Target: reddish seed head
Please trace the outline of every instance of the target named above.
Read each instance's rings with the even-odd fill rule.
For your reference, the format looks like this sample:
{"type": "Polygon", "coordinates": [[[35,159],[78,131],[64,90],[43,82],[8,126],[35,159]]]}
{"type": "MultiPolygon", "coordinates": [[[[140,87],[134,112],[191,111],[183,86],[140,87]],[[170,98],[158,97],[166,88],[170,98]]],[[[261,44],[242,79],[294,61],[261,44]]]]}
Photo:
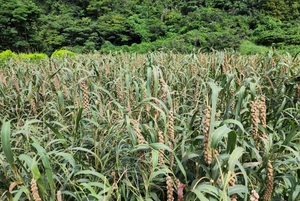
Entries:
{"type": "Polygon", "coordinates": [[[184,201],[184,200],[183,197],[184,199],[183,190],[185,186],[186,185],[181,183],[178,188],[178,200],[180,201],[184,201]]]}

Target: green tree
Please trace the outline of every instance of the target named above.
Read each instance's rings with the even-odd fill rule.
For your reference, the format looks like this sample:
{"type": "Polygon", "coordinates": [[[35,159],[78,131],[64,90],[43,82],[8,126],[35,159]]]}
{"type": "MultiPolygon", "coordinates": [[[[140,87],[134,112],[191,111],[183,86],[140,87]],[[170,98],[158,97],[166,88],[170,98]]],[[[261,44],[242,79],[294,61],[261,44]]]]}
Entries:
{"type": "Polygon", "coordinates": [[[100,35],[103,39],[111,42],[112,44],[117,45],[123,45],[128,44],[128,41],[130,41],[130,37],[128,34],[128,30],[126,24],[126,17],[123,15],[116,13],[111,12],[98,18],[97,23],[97,29],[100,35]]]}
{"type": "Polygon", "coordinates": [[[40,41],[37,35],[37,30],[36,23],[38,20],[41,12],[38,8],[32,1],[26,0],[23,1],[19,0],[9,0],[1,2],[0,7],[0,49],[2,50],[6,49],[10,49],[14,51],[27,51],[27,52],[40,49],[40,41]]]}
{"type": "MultiPolygon", "coordinates": [[[[167,30],[167,26],[160,20],[162,19],[154,18],[148,19],[140,18],[137,14],[130,16],[126,21],[128,28],[129,26],[130,35],[135,36],[138,36],[139,40],[133,41],[134,42],[147,42],[154,41],[159,38],[166,35],[167,30]]],[[[137,39],[136,37],[134,38],[137,39]]]]}
{"type": "Polygon", "coordinates": [[[96,29],[97,29],[96,23],[94,22],[89,18],[86,17],[79,20],[75,20],[70,23],[68,27],[64,28],[63,31],[62,35],[66,38],[66,43],[69,45],[74,46],[78,45],[83,47],[85,43],[89,42],[93,42],[95,45],[98,44],[99,40],[99,35],[96,29]]]}
{"type": "Polygon", "coordinates": [[[290,20],[297,19],[299,16],[300,8],[300,4],[298,0],[267,0],[262,6],[262,13],[276,18],[282,20],[290,20]]]}
{"type": "Polygon", "coordinates": [[[93,18],[93,19],[97,19],[99,17],[111,12],[122,14],[130,15],[136,12],[137,12],[138,0],[129,0],[131,1],[123,0],[117,0],[119,1],[111,0],[90,0],[86,9],[87,11],[87,15],[93,18]]]}

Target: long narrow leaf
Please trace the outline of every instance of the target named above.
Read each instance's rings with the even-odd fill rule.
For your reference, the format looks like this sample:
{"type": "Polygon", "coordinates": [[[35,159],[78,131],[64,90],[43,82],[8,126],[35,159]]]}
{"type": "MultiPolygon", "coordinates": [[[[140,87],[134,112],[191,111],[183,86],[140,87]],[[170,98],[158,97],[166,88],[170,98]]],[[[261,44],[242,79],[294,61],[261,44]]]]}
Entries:
{"type": "Polygon", "coordinates": [[[10,121],[6,122],[2,125],[1,133],[2,149],[6,158],[12,169],[16,174],[17,172],[17,170],[16,165],[14,159],[14,155],[11,148],[11,136],[10,125],[10,121]]]}
{"type": "Polygon", "coordinates": [[[210,131],[209,129],[210,134],[214,131],[215,119],[216,110],[217,104],[218,95],[222,88],[218,86],[213,82],[208,82],[208,83],[212,90],[212,97],[211,95],[212,103],[211,119],[210,124],[210,131]]]}
{"type": "Polygon", "coordinates": [[[201,193],[199,189],[194,189],[190,191],[193,192],[195,195],[196,193],[197,198],[201,200],[199,201],[210,201],[203,195],[205,194],[201,193]]]}
{"type": "Polygon", "coordinates": [[[220,127],[214,131],[211,135],[211,148],[217,148],[218,143],[220,142],[222,138],[230,132],[233,130],[229,129],[226,125],[224,125],[220,127]]]}
{"type": "Polygon", "coordinates": [[[241,147],[236,147],[238,148],[235,148],[231,154],[230,154],[228,162],[228,167],[229,171],[234,172],[234,168],[236,164],[237,164],[239,159],[242,155],[244,151],[245,150],[241,147]]]}
{"type": "Polygon", "coordinates": [[[47,156],[46,150],[42,147],[36,142],[35,142],[31,145],[37,150],[39,155],[41,158],[43,165],[45,169],[49,186],[51,191],[51,195],[54,200],[55,191],[54,186],[55,186],[52,174],[53,174],[49,159],[48,154],[47,156]]]}

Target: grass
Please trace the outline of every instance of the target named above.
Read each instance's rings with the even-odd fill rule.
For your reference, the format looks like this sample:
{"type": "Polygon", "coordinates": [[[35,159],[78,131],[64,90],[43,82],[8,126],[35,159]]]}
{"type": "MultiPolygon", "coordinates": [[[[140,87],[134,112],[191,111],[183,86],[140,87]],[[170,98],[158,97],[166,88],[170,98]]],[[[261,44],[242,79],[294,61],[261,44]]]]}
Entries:
{"type": "Polygon", "coordinates": [[[243,200],[256,199],[258,195],[263,200],[286,200],[291,201],[300,199],[299,168],[300,157],[299,152],[299,57],[293,57],[272,52],[261,53],[257,55],[243,55],[233,52],[223,52],[188,54],[163,53],[157,52],[145,54],[129,54],[121,53],[78,55],[70,57],[60,57],[43,60],[26,60],[10,59],[1,63],[0,74],[0,124],[1,128],[0,181],[0,194],[2,200],[61,200],[230,200],[237,198],[243,200]]]}

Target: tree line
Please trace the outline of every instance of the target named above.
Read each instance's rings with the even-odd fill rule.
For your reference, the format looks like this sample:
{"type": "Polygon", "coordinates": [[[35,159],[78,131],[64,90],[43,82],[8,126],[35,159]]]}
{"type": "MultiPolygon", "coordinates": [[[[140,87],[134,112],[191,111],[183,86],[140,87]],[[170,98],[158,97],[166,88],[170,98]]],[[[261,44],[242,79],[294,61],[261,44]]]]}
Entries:
{"type": "Polygon", "coordinates": [[[258,45],[268,46],[275,45],[279,48],[296,48],[300,41],[299,15],[300,5],[299,0],[162,0],[79,0],[75,1],[69,0],[6,0],[0,4],[0,51],[8,49],[17,52],[44,52],[50,54],[56,49],[65,48],[77,52],[87,52],[95,50],[108,50],[121,49],[125,51],[133,51],[140,52],[165,48],[180,51],[189,51],[196,48],[205,50],[230,48],[237,49],[243,41],[250,41],[258,45]]]}

